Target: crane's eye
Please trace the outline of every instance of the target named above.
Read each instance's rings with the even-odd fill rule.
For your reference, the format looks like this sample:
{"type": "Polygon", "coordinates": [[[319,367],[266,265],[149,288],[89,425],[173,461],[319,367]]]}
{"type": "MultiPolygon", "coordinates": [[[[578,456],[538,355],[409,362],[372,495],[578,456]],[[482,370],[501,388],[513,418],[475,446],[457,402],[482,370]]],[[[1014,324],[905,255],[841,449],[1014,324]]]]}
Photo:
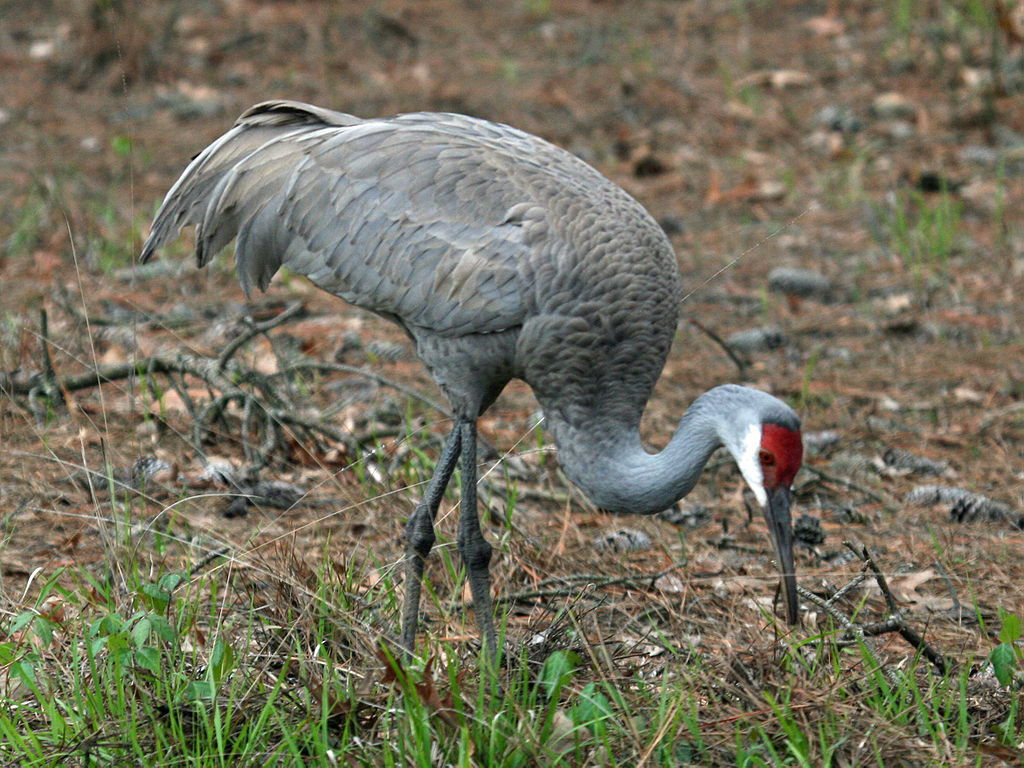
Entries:
{"type": "Polygon", "coordinates": [[[775,458],[774,454],[766,450],[761,450],[759,454],[759,459],[760,463],[764,466],[773,466],[775,463],[775,458]]]}

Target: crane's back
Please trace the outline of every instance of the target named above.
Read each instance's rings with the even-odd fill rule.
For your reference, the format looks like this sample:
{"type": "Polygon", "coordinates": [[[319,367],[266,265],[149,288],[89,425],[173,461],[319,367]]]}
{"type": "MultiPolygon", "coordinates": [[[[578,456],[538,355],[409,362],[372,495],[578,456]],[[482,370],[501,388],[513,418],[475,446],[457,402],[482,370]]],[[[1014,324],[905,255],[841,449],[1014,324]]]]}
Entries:
{"type": "Polygon", "coordinates": [[[420,113],[368,120],[292,102],[269,102],[249,109],[232,129],[192,161],[161,207],[143,251],[144,260],[185,225],[197,226],[197,255],[201,264],[237,235],[235,256],[242,287],[265,286],[281,265],[306,276],[329,292],[395,320],[414,337],[421,357],[458,408],[486,407],[510,376],[525,378],[548,411],[569,420],[600,412],[618,420],[637,421],[663,365],[676,325],[679,290],[678,266],[665,235],[645,210],[625,192],[570,153],[515,128],[461,115],[420,113]]]}

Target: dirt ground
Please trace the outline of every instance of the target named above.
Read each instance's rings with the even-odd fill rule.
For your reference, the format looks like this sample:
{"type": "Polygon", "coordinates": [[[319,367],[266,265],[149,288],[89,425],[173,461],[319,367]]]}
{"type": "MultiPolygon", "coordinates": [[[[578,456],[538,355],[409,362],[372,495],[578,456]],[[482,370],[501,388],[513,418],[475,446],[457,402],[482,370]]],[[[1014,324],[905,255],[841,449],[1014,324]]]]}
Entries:
{"type": "MultiPolygon", "coordinates": [[[[643,422],[651,446],[663,446],[691,399],[717,383],[744,381],[784,397],[800,411],[808,439],[807,468],[797,477],[797,511],[808,519],[797,566],[803,586],[826,592],[858,570],[845,556],[844,538],[867,543],[910,620],[950,657],[982,659],[996,641],[998,609],[1024,614],[1024,27],[1020,4],[925,3],[547,0],[323,2],[230,0],[130,3],[2,3],[0,33],[0,504],[4,535],[0,567],[6,610],[14,610],[33,575],[103,561],[102,486],[90,472],[126,472],[138,458],[153,453],[193,480],[201,471],[187,408],[170,395],[159,408],[137,378],[65,391],[66,407],[41,406],[18,387],[51,365],[59,378],[158,354],[218,354],[247,310],[226,258],[202,273],[193,269],[186,241],[168,249],[157,267],[133,265],[157,204],[188,161],[252,103],[274,98],[301,99],[366,117],[418,110],[458,111],[512,124],[571,149],[638,198],[670,233],[688,292],[675,347],[643,422]]],[[[519,384],[510,388],[480,423],[485,439],[514,456],[520,480],[512,535],[493,525],[497,592],[514,593],[552,569],[573,573],[658,572],[686,559],[656,598],[709,618],[703,603],[746,606],[718,637],[702,624],[708,650],[757,642],[758,607],[770,602],[774,580],[762,521],[748,518],[736,473],[722,460],[694,492],[683,529],[662,519],[613,518],[590,508],[537,447],[532,396],[519,384]],[[592,541],[624,527],[644,529],[655,543],[647,551],[611,556],[592,541]]],[[[249,308],[266,319],[288,301],[302,301],[303,316],[277,331],[308,356],[366,366],[440,400],[399,330],[296,281],[280,279],[249,308]]],[[[226,518],[221,499],[187,507],[194,542],[292,534],[304,552],[331,545],[395,561],[414,492],[394,507],[380,501],[329,514],[319,505],[226,518]]],[[[403,476],[356,477],[343,446],[310,459],[302,450],[264,473],[322,496],[363,504],[367,488],[401,489],[403,476]]],[[[326,376],[310,399],[353,435],[406,416],[406,396],[381,385],[362,398],[357,378],[326,376]]],[[[413,407],[426,451],[435,451],[448,422],[417,402],[413,407]]],[[[245,461],[237,439],[226,433],[205,451],[239,465],[245,461]]],[[[510,632],[524,634],[537,612],[523,609],[510,619],[510,632]]],[[[163,513],[159,500],[132,511],[144,520],[163,513]]],[[[246,360],[266,360],[269,342],[260,338],[246,360]]],[[[910,652],[898,637],[883,642],[893,654],[910,652]]],[[[629,592],[630,606],[655,598],[629,592]]],[[[502,483],[489,503],[500,512],[502,483]]],[[[868,606],[883,615],[877,591],[868,606]]],[[[440,522],[454,538],[453,517],[440,522]]]]}

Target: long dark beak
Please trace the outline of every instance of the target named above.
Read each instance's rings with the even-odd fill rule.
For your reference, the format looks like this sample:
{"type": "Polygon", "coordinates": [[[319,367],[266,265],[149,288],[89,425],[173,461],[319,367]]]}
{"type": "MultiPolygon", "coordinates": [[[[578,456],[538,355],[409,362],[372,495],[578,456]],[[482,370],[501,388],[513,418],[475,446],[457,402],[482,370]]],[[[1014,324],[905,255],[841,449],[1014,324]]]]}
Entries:
{"type": "Polygon", "coordinates": [[[790,514],[791,492],[788,487],[781,487],[769,492],[768,501],[763,510],[769,530],[782,580],[782,592],[785,605],[787,622],[792,625],[797,624],[798,606],[793,548],[793,534],[790,514]]]}

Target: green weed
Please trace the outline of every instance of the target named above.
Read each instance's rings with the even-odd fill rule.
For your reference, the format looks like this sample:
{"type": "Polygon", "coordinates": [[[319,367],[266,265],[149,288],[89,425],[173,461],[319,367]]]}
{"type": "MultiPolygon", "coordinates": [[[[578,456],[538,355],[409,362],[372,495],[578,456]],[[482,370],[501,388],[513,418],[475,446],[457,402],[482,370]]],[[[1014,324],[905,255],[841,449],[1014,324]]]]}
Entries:
{"type": "Polygon", "coordinates": [[[922,287],[928,278],[946,279],[948,275],[950,258],[958,253],[960,245],[962,203],[950,194],[948,190],[944,190],[933,200],[917,191],[900,194],[894,200],[890,211],[882,216],[888,225],[889,243],[891,248],[912,274],[918,286],[922,287]]]}

